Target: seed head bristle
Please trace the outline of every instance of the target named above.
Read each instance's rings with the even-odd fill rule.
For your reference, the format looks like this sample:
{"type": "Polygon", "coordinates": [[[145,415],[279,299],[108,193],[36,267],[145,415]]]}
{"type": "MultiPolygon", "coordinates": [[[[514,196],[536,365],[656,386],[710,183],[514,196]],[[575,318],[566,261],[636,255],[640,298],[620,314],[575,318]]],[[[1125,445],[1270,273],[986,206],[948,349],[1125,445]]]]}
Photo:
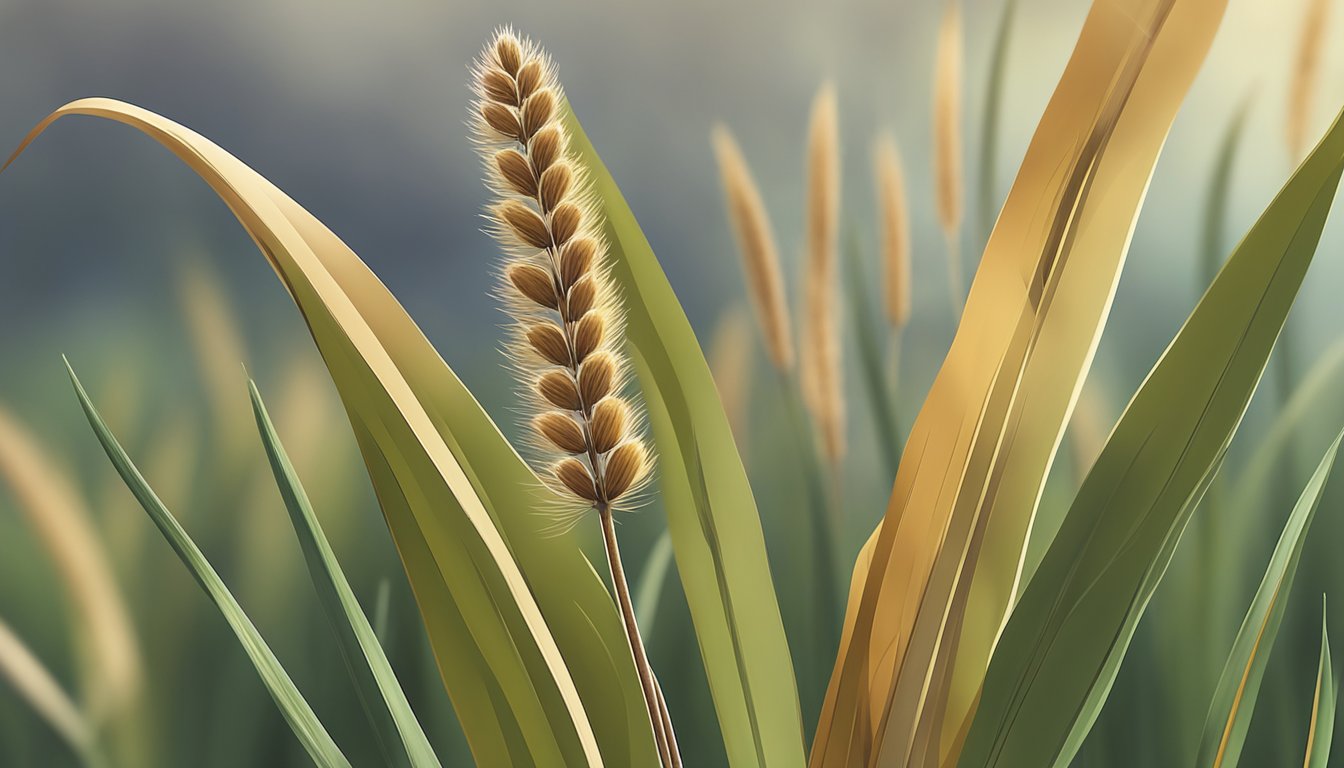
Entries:
{"type": "Polygon", "coordinates": [[[780,371],[789,371],[794,365],[794,349],[783,278],[778,251],[769,217],[755,181],[735,140],[725,127],[719,126],[713,130],[712,139],[720,170],[728,217],[737,241],[749,293],[771,362],[780,371]]]}
{"type": "Polygon", "coordinates": [[[586,506],[625,506],[649,473],[652,459],[637,434],[641,416],[621,394],[626,369],[621,350],[623,329],[619,299],[608,276],[602,226],[586,177],[570,152],[563,122],[564,96],[549,60],[533,43],[505,29],[486,46],[474,69],[474,128],[485,167],[485,179],[495,198],[487,210],[492,230],[506,254],[500,291],[513,322],[508,350],[523,380],[526,399],[533,410],[528,423],[546,457],[539,473],[553,489],[586,506]]]}
{"type": "Polygon", "coordinates": [[[949,0],[940,26],[936,56],[933,111],[934,169],[938,213],[944,232],[950,237],[959,230],[962,214],[962,159],[961,155],[962,85],[962,24],[959,3],[955,0],[949,0]]]}
{"type": "Polygon", "coordinates": [[[894,330],[899,331],[907,325],[911,312],[911,252],[909,222],[904,179],[900,156],[894,136],[888,135],[880,139],[875,149],[874,158],[880,225],[886,316],[894,330]]]}
{"type": "Polygon", "coordinates": [[[843,458],[845,438],[845,404],[841,382],[841,361],[838,301],[838,225],[840,202],[840,155],[837,104],[833,88],[828,83],[819,91],[813,105],[807,152],[808,188],[807,193],[806,240],[807,247],[802,282],[804,304],[801,335],[800,376],[805,403],[811,412],[819,435],[821,452],[833,464],[843,458]]]}

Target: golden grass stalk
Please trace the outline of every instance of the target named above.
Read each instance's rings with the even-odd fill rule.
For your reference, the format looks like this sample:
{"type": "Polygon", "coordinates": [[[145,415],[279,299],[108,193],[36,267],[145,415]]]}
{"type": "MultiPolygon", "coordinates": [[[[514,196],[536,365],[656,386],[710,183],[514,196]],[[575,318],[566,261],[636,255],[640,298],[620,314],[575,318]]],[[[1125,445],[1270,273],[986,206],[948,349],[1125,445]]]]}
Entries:
{"type": "Polygon", "coordinates": [[[962,133],[962,24],[959,4],[954,0],[949,0],[939,29],[933,89],[933,109],[934,173],[938,214],[947,245],[948,271],[952,305],[959,319],[964,301],[964,281],[958,243],[963,210],[962,133]]]}
{"type": "Polygon", "coordinates": [[[742,307],[734,307],[723,316],[715,330],[709,346],[709,363],[719,396],[741,453],[745,452],[745,445],[748,434],[748,405],[751,400],[752,372],[751,332],[750,319],[742,307]]]}
{"type": "Polygon", "coordinates": [[[874,170],[877,190],[882,260],[884,272],[883,284],[886,315],[891,327],[898,332],[908,324],[911,313],[911,241],[907,200],[901,159],[894,136],[887,134],[877,142],[874,153],[874,170]]]}
{"type": "Polygon", "coordinates": [[[1292,162],[1297,163],[1307,149],[1312,100],[1319,78],[1321,59],[1329,7],[1329,0],[1310,0],[1304,17],[1295,66],[1290,86],[1286,128],[1286,137],[1292,162]]]}
{"type": "Polygon", "coordinates": [[[207,391],[214,430],[225,458],[235,461],[252,439],[251,429],[252,419],[245,397],[239,397],[240,385],[244,380],[240,366],[247,362],[246,347],[238,320],[218,275],[208,268],[203,259],[191,258],[179,274],[179,294],[193,350],[201,376],[201,384],[207,391]]]}
{"type": "Polygon", "coordinates": [[[813,102],[807,151],[807,175],[806,250],[802,280],[803,302],[801,338],[800,373],[804,400],[812,414],[819,438],[820,454],[835,468],[845,453],[845,409],[841,373],[842,366],[838,298],[838,262],[840,191],[840,151],[837,107],[834,89],[828,84],[821,88],[813,102]]]}
{"type": "Polygon", "coordinates": [[[533,43],[503,28],[485,48],[474,69],[473,123],[488,186],[495,198],[489,210],[492,232],[506,254],[500,293],[513,324],[508,350],[526,391],[537,446],[549,462],[541,472],[545,482],[581,509],[599,512],[610,573],[663,766],[680,765],[674,738],[639,632],[615,534],[613,512],[626,506],[648,480],[654,460],[639,432],[643,417],[636,405],[620,394],[629,369],[622,351],[623,331],[621,301],[608,275],[607,250],[600,217],[582,167],[572,156],[561,117],[565,99],[550,58],[533,43]]]}
{"type": "Polygon", "coordinates": [[[720,170],[728,217],[735,234],[751,299],[771,363],[782,373],[793,368],[795,356],[788,307],[779,255],[771,223],[757,185],[735,140],[727,128],[717,125],[712,134],[712,141],[720,170]]]}
{"type": "Polygon", "coordinates": [[[0,619],[0,676],[9,682],[23,700],[83,757],[89,755],[94,748],[95,730],[78,707],[37,657],[4,621],[0,619]]]}
{"type": "Polygon", "coordinates": [[[0,407],[0,474],[10,487],[36,535],[54,563],[73,602],[81,627],[80,650],[84,654],[88,679],[85,691],[87,711],[91,720],[97,724],[129,703],[140,689],[142,668],[139,647],[126,605],[86,505],[61,469],[43,452],[35,438],[6,410],[0,407]]]}

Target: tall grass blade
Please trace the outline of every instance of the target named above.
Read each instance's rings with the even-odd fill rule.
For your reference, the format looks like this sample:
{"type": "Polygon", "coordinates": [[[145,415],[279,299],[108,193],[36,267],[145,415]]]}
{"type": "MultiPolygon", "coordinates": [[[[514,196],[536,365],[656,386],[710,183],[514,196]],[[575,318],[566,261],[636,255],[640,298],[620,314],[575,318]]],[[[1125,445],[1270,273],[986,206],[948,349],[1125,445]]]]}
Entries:
{"type": "Polygon", "coordinates": [[[1044,482],[1110,306],[1132,226],[1162,144],[1221,18],[1222,0],[1095,2],[1068,65],[1039,125],[983,256],[951,349],[910,432],[856,616],[838,674],[833,677],[812,757],[815,768],[867,762],[876,752],[884,762],[935,761],[953,752],[1017,587],[1025,544],[1044,482]]]}
{"type": "Polygon", "coordinates": [[[1233,768],[1238,764],[1265,671],[1288,601],[1292,585],[1309,530],[1336,458],[1343,432],[1327,451],[1302,493],[1284,526],[1263,578],[1234,641],[1209,708],[1197,756],[1197,765],[1212,768],[1233,768]]]}
{"type": "Polygon", "coordinates": [[[1232,178],[1235,162],[1249,111],[1249,101],[1242,104],[1229,125],[1220,144],[1205,206],[1201,244],[1201,289],[1211,284],[1222,264],[1226,251],[1224,240],[1232,178]]]}
{"type": "Polygon", "coordinates": [[[1325,598],[1323,594],[1322,603],[1322,624],[1320,658],[1312,708],[1312,721],[1308,730],[1304,768],[1328,768],[1338,699],[1338,681],[1334,673],[1329,643],[1325,606],[1325,598]]]}
{"type": "Polygon", "coordinates": [[[143,682],[141,649],[125,599],[114,572],[111,557],[94,524],[92,514],[80,490],[71,482],[69,472],[56,464],[29,430],[8,410],[0,406],[0,476],[11,489],[23,513],[56,568],[75,611],[76,626],[79,630],[75,646],[83,657],[84,707],[95,724],[101,724],[131,705],[143,682]]]}
{"type": "Polygon", "coordinates": [[[370,623],[354,594],[323,531],[293,467],[281,443],[254,382],[249,381],[249,391],[256,421],[275,479],[301,545],[309,572],[327,618],[340,643],[341,652],[384,755],[391,765],[438,768],[439,763],[397,679],[370,623]]]}
{"type": "Polygon", "coordinates": [[[181,560],[227,621],[289,725],[315,763],[323,768],[348,768],[350,764],[327,732],[268,646],[203,554],[158,497],[124,451],[102,419],[67,360],[67,369],[85,415],[113,465],[181,560]]]}
{"type": "Polygon", "coordinates": [[[566,117],[572,145],[583,159],[606,219],[613,277],[627,300],[626,333],[648,409],[655,445],[661,457],[659,484],[665,504],[678,570],[692,616],[731,766],[800,766],[803,761],[803,738],[795,678],[767,559],[761,525],[754,498],[706,362],[691,327],[648,242],[614,182],[571,111],[566,117]]]}
{"type": "Polygon", "coordinates": [[[1140,618],[1164,573],[1192,511],[1217,470],[1259,379],[1312,259],[1344,166],[1344,122],[1341,118],[1292,177],[1246,235],[1130,403],[1085,481],[1034,577],[1014,609],[990,665],[960,765],[1067,765],[1099,713],[1140,618]]]}
{"type": "Polygon", "coordinates": [[[1007,77],[1007,61],[1018,0],[1006,0],[1000,13],[991,54],[985,95],[981,113],[979,160],[979,180],[977,210],[979,220],[978,243],[987,243],[998,213],[998,178],[997,173],[1002,112],[1003,94],[1007,77]]]}
{"type": "Polygon", "coordinates": [[[95,729],[46,667],[31,650],[4,621],[0,619],[0,679],[4,679],[31,708],[51,727],[90,768],[103,765],[103,761],[96,749],[95,729]]]}
{"type": "MultiPolygon", "coordinates": [[[[870,289],[874,279],[864,269],[863,256],[857,238],[851,229],[846,235],[844,247],[846,302],[850,312],[849,325],[853,328],[854,345],[857,349],[863,383],[873,418],[873,428],[882,457],[882,466],[888,478],[894,476],[900,454],[898,425],[884,358],[884,346],[879,340],[879,323],[870,298],[870,289]]],[[[890,333],[899,333],[899,329],[892,329],[890,333]]]]}
{"type": "Polygon", "coordinates": [[[660,600],[667,574],[673,563],[673,549],[670,535],[665,530],[657,539],[648,557],[637,583],[634,603],[636,608],[638,624],[649,637],[655,637],[653,627],[657,618],[660,600]]]}
{"type": "Polygon", "coordinates": [[[462,383],[446,366],[398,302],[339,238],[267,180],[202,136],[152,112],[112,100],[90,98],[57,110],[32,131],[19,151],[62,116],[82,113],[130,125],[162,144],[210,185],[249,232],[295,301],[336,384],[423,617],[441,673],[477,762],[484,765],[523,763],[622,764],[647,760],[655,750],[638,681],[611,596],[573,538],[555,535],[551,518],[535,512],[554,502],[462,383]]]}

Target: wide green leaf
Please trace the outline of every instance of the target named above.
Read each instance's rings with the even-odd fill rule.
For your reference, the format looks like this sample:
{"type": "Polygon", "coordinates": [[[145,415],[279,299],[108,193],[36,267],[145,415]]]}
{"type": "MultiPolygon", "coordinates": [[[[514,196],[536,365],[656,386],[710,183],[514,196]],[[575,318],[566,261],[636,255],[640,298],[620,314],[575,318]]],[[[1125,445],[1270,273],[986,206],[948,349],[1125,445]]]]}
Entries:
{"type": "Polygon", "coordinates": [[[235,634],[265,686],[293,731],[315,763],[323,768],[349,768],[350,764],[325,729],[262,637],[206,558],[155,493],[103,421],[68,362],[67,368],[81,405],[98,439],[119,474],[181,560],[214,603],[235,634]]]}
{"type": "Polygon", "coordinates": [[[1308,732],[1304,768],[1328,768],[1338,697],[1338,681],[1334,674],[1330,651],[1325,609],[1325,599],[1323,595],[1322,604],[1322,624],[1320,658],[1312,708],[1312,721],[1308,732]]]}
{"type": "Polygon", "coordinates": [[[1100,711],[1136,627],[1169,562],[1194,507],[1216,471],[1250,399],[1312,259],[1344,166],[1344,119],[1338,119],[1323,140],[1298,169],[1236,249],[1127,408],[1081,488],[1058,533],[1009,620],[989,667],[978,709],[961,756],[961,765],[1067,765],[1100,711]]]}
{"type": "Polygon", "coordinates": [[[1284,526],[1263,578],[1234,642],[1221,675],[1206,718],[1197,758],[1197,765],[1212,768],[1232,768],[1238,764],[1267,664],[1285,612],[1291,588],[1311,524],[1314,518],[1344,435],[1340,434],[1327,451],[1302,493],[1284,526]]]}
{"type": "Polygon", "coordinates": [[[462,383],[445,364],[395,298],[338,237],[266,179],[204,137],[157,114],[114,100],[89,98],[58,109],[31,132],[18,152],[62,116],[82,113],[131,125],[165,146],[212,187],[248,231],[297,304],[339,392],[421,612],[445,684],[476,760],[483,765],[644,764],[657,758],[651,729],[620,620],[609,592],[572,535],[556,535],[554,521],[536,511],[554,502],[462,383]]]}
{"type": "Polygon", "coordinates": [[[611,250],[612,274],[625,300],[627,338],[649,414],[653,437],[660,455],[659,478],[678,570],[693,620],[729,758],[733,766],[799,767],[804,763],[802,729],[794,674],[767,559],[761,524],[752,492],[707,364],[689,322],[638,223],[572,112],[566,117],[572,143],[591,179],[606,222],[605,233],[611,250]]]}
{"type": "Polygon", "coordinates": [[[316,517],[308,498],[282,445],[254,383],[249,381],[249,391],[256,421],[278,487],[301,545],[309,573],[327,619],[338,639],[342,655],[383,754],[390,765],[408,765],[420,768],[440,765],[397,679],[368,619],[356,598],[316,517]]]}

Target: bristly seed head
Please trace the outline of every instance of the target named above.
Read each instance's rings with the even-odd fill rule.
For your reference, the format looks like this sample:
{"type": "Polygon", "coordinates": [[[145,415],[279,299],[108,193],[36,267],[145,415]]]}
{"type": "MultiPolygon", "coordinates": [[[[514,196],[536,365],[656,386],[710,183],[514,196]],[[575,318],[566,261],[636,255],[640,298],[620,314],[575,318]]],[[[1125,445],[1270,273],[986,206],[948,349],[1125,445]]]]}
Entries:
{"type": "Polygon", "coordinates": [[[526,398],[534,410],[529,422],[540,447],[550,454],[540,473],[552,488],[585,505],[607,510],[627,503],[648,478],[653,458],[638,433],[641,417],[620,392],[628,370],[620,352],[623,342],[622,313],[606,267],[606,250],[600,215],[582,168],[570,153],[563,120],[564,96],[549,60],[532,42],[502,29],[484,50],[474,69],[474,122],[488,186],[496,197],[488,209],[493,233],[506,253],[501,290],[514,324],[509,351],[524,379],[526,398]]]}

